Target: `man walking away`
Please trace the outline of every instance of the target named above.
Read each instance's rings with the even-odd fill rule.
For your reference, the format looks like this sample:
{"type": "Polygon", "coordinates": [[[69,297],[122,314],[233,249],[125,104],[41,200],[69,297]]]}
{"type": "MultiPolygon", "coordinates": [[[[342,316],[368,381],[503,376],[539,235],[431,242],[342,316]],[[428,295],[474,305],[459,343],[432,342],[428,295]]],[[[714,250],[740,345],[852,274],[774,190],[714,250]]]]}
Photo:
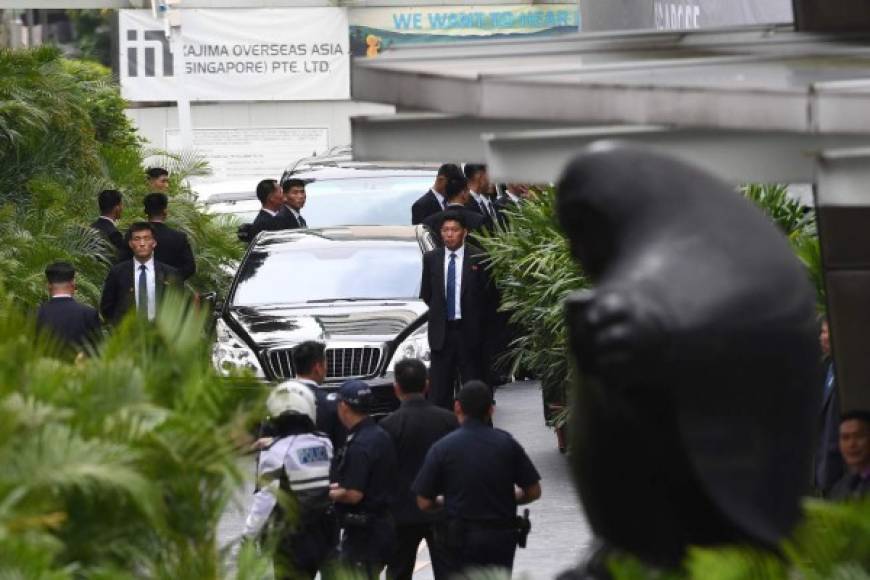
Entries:
{"type": "Polygon", "coordinates": [[[108,189],[100,192],[98,196],[98,204],[100,212],[99,218],[91,224],[91,228],[98,230],[115,248],[115,261],[126,255],[127,249],[123,236],[116,226],[122,214],[122,196],[120,192],[116,190],[108,189]]]}
{"type": "Polygon", "coordinates": [[[168,214],[168,197],[162,193],[150,193],[144,199],[144,211],[152,227],[157,244],[155,254],[157,260],[178,270],[182,280],[187,280],[196,272],[196,266],[194,256],[187,235],[164,224],[168,214]]]}
{"type": "Polygon", "coordinates": [[[462,172],[456,164],[450,163],[446,163],[441,165],[437,173],[435,181],[432,187],[412,204],[411,213],[412,214],[411,221],[412,225],[421,224],[428,217],[445,209],[448,201],[445,197],[445,188],[449,179],[456,177],[462,177],[462,172]]]}
{"type": "Polygon", "coordinates": [[[423,220],[423,224],[433,232],[435,240],[439,245],[444,245],[440,235],[440,229],[447,215],[460,214],[463,218],[467,229],[471,234],[489,228],[488,222],[483,216],[466,207],[469,197],[467,186],[467,180],[462,176],[450,178],[445,186],[445,195],[447,202],[444,210],[433,214],[423,220]]]}
{"type": "Polygon", "coordinates": [[[75,277],[75,270],[72,265],[66,262],[54,262],[45,269],[50,299],[41,305],[37,314],[37,327],[42,330],[51,334],[67,346],[80,351],[95,343],[100,333],[100,322],[98,313],[95,309],[77,302],[74,298],[76,288],[75,277]]]}
{"type": "Polygon", "coordinates": [[[377,579],[395,549],[395,530],[390,510],[395,500],[395,479],[397,464],[394,447],[390,436],[367,415],[372,396],[369,386],[361,380],[350,380],[339,388],[338,415],[349,433],[345,445],[336,458],[329,499],[334,502],[343,532],[339,552],[340,561],[371,580],[377,579]]]}
{"type": "Polygon", "coordinates": [[[383,419],[379,424],[391,437],[395,445],[398,462],[398,499],[393,511],[396,528],[397,544],[395,553],[387,567],[387,579],[392,580],[412,580],[419,543],[425,538],[429,551],[435,578],[444,578],[443,557],[440,545],[434,542],[433,525],[439,517],[419,511],[411,486],[424,461],[427,452],[434,443],[458,427],[458,421],[453,413],[434,405],[422,396],[428,384],[427,369],[419,359],[404,359],[395,364],[395,393],[401,404],[400,408],[383,419]]]}
{"type": "Polygon", "coordinates": [[[510,434],[489,425],[494,408],[490,388],[480,381],[472,381],[461,388],[454,407],[461,427],[432,446],[413,485],[419,507],[424,511],[434,511],[441,508],[436,498],[443,495],[443,508],[446,513],[446,522],[438,526],[437,541],[442,542],[448,561],[448,572],[445,578],[472,568],[498,567],[511,574],[517,544],[525,545],[525,536],[529,530],[528,520],[517,518],[516,506],[536,501],[541,495],[540,476],[526,453],[510,434]]]}
{"type": "Polygon", "coordinates": [[[828,319],[823,316],[820,321],[820,333],[819,338],[825,372],[824,378],[822,403],[818,416],[818,436],[814,461],[814,486],[820,495],[825,496],[830,492],[833,485],[843,476],[845,469],[839,446],[840,412],[838,389],[836,382],[834,361],[832,357],[828,319]]]}
{"type": "Polygon", "coordinates": [[[116,264],[109,272],[104,284],[100,305],[100,310],[104,320],[111,324],[117,324],[130,309],[135,309],[140,315],[152,322],[155,318],[166,288],[180,289],[181,284],[177,270],[156,260],[154,256],[156,245],[152,224],[145,222],[135,222],[128,231],[128,243],[134,258],[116,264]]]}

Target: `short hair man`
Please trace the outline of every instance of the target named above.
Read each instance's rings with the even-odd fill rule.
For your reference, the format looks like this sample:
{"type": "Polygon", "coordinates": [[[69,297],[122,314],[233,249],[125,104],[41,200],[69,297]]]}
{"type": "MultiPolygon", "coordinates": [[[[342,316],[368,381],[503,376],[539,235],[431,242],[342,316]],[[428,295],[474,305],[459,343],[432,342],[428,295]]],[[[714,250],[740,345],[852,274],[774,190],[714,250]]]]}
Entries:
{"type": "Polygon", "coordinates": [[[41,305],[37,314],[37,327],[50,333],[65,345],[80,351],[95,342],[99,335],[100,329],[99,315],[95,309],[77,302],[74,298],[76,288],[74,267],[66,262],[54,262],[46,267],[45,271],[50,299],[41,305]]]}
{"type": "Polygon", "coordinates": [[[390,509],[395,500],[395,478],[397,463],[394,447],[391,438],[367,413],[373,395],[368,385],[359,379],[343,383],[338,392],[338,415],[349,433],[345,446],[337,457],[330,497],[334,503],[344,532],[339,550],[339,557],[343,563],[356,569],[368,578],[376,579],[392,555],[395,544],[395,531],[390,509]]]}
{"type": "Polygon", "coordinates": [[[301,215],[301,211],[305,204],[306,200],[306,181],[296,178],[291,178],[284,181],[282,185],[284,196],[284,204],[281,209],[280,212],[288,223],[289,229],[307,228],[307,224],[305,220],[301,215]]]}
{"type": "Polygon", "coordinates": [[[867,495],[870,490],[870,411],[853,411],[842,414],[839,432],[839,443],[840,451],[848,472],[832,487],[829,497],[835,500],[859,499],[867,495]]]}
{"type": "Polygon", "coordinates": [[[166,169],[159,167],[153,167],[146,170],[146,175],[148,186],[150,192],[168,193],[170,184],[169,173],[166,169]]]}
{"type": "Polygon", "coordinates": [[[485,333],[492,316],[493,301],[491,283],[483,261],[485,257],[482,251],[466,243],[467,230],[462,212],[448,212],[443,218],[440,231],[444,246],[424,254],[420,297],[429,307],[428,338],[431,350],[430,378],[431,382],[430,399],[437,405],[447,409],[452,407],[455,385],[460,378],[462,382],[483,378],[482,362],[485,333]]]}
{"type": "Polygon", "coordinates": [[[327,375],[326,348],[324,343],[316,341],[305,341],[293,347],[292,356],[296,380],[309,388],[315,396],[317,407],[316,423],[318,430],[328,435],[336,449],[342,447],[347,434],[338,417],[336,401],[321,386],[325,380],[327,375]]]}
{"type": "Polygon", "coordinates": [[[276,179],[264,179],[259,182],[256,189],[256,195],[261,204],[261,208],[252,225],[250,234],[252,238],[262,231],[275,231],[289,228],[288,220],[279,213],[284,204],[285,199],[283,191],[276,179]]]}
{"type": "Polygon", "coordinates": [[[391,580],[411,580],[414,570],[417,552],[420,543],[424,538],[429,548],[435,578],[445,577],[441,545],[435,542],[433,525],[439,518],[419,510],[411,486],[424,461],[426,454],[433,444],[459,426],[454,413],[434,405],[423,397],[428,383],[428,369],[419,359],[404,359],[396,363],[394,370],[394,389],[397,397],[401,402],[400,408],[383,419],[379,424],[391,437],[395,446],[398,460],[398,499],[392,512],[396,525],[397,544],[395,552],[387,567],[387,577],[391,580]]]}
{"type": "Polygon", "coordinates": [[[411,222],[413,226],[422,223],[429,216],[442,211],[446,208],[447,202],[445,195],[445,188],[448,180],[455,177],[462,177],[462,173],[460,169],[456,164],[450,163],[444,163],[439,168],[433,186],[412,204],[411,213],[411,222]]]}
{"type": "Polygon", "coordinates": [[[177,270],[155,259],[154,252],[157,245],[153,225],[147,222],[135,222],[128,231],[128,243],[134,258],[117,263],[109,272],[104,283],[100,306],[100,310],[105,320],[116,325],[130,309],[134,309],[142,316],[151,321],[155,318],[166,288],[180,288],[180,276],[177,270]]]}
{"type": "Polygon", "coordinates": [[[491,184],[489,180],[487,166],[482,164],[465,164],[464,171],[465,176],[468,180],[468,184],[470,199],[467,204],[468,208],[483,215],[490,224],[494,224],[500,222],[500,218],[497,211],[489,197],[489,193],[491,184]]]}
{"type": "MultiPolygon", "coordinates": [[[[187,235],[168,226],[164,223],[168,216],[168,196],[163,193],[150,193],[143,198],[144,211],[151,226],[157,244],[155,252],[156,259],[160,262],[176,269],[182,280],[186,280],[192,276],[196,270],[195,258],[187,235]]],[[[128,250],[126,257],[132,257],[128,250]]]]}
{"type": "Polygon", "coordinates": [[[430,511],[439,509],[437,498],[442,495],[447,521],[442,525],[444,533],[437,536],[443,543],[448,563],[447,577],[473,567],[500,567],[508,571],[512,569],[519,529],[516,507],[536,500],[541,496],[540,476],[525,451],[509,433],[492,427],[489,422],[494,410],[491,389],[481,381],[471,381],[462,387],[453,406],[461,427],[433,444],[413,485],[421,511],[430,511]]]}
{"type": "Polygon", "coordinates": [[[485,217],[467,207],[469,193],[466,179],[461,176],[453,176],[447,180],[444,190],[444,194],[447,201],[445,209],[428,216],[423,220],[423,224],[433,232],[436,240],[439,244],[443,243],[440,236],[441,224],[448,215],[456,216],[457,214],[461,217],[465,227],[471,232],[475,232],[485,229],[490,229],[491,224],[487,221],[485,217]]]}
{"type": "Polygon", "coordinates": [[[98,231],[114,246],[116,254],[116,258],[123,255],[126,249],[123,236],[117,228],[117,222],[120,218],[122,213],[122,195],[118,190],[110,189],[104,189],[98,195],[98,204],[100,215],[97,220],[92,223],[90,227],[98,231]]]}

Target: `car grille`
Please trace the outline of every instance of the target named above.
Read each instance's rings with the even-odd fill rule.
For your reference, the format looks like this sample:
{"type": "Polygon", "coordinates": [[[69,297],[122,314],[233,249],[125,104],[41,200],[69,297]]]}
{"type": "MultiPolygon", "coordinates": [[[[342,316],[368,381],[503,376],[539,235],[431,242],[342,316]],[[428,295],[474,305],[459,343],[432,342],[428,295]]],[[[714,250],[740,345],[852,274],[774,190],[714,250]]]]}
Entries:
{"type": "MultiPolygon", "coordinates": [[[[366,377],[373,375],[378,371],[383,355],[383,348],[379,346],[362,346],[360,347],[337,347],[327,348],[325,353],[327,365],[326,381],[335,381],[366,377]]],[[[295,377],[295,371],[292,360],[292,348],[272,349],[267,352],[268,363],[276,379],[286,379],[295,377]]]]}

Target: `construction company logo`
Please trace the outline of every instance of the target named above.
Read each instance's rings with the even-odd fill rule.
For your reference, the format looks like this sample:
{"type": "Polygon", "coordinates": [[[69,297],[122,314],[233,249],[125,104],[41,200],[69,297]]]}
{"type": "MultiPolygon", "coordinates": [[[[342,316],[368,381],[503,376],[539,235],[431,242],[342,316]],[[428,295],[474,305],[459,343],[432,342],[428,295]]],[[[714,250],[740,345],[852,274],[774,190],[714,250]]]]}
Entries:
{"type": "Polygon", "coordinates": [[[168,77],[174,76],[174,66],[168,38],[163,30],[155,30],[127,29],[126,34],[127,76],[131,78],[140,77],[153,77],[157,76],[168,77]]]}

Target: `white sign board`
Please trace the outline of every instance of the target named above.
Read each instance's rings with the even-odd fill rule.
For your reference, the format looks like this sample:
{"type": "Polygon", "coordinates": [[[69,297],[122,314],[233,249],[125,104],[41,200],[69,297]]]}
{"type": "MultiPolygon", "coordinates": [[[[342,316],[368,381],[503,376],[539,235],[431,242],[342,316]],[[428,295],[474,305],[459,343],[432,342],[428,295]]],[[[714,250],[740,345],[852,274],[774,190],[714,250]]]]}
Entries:
{"type": "MultiPolygon", "coordinates": [[[[298,159],[328,150],[328,128],[269,127],[265,128],[230,128],[196,129],[193,133],[193,149],[210,163],[212,175],[195,181],[204,182],[251,179],[254,185],[261,179],[270,178],[279,179],[286,168],[298,159]]],[[[181,138],[178,130],[166,130],[165,148],[169,150],[181,150],[181,138]]]]}
{"type": "Polygon", "coordinates": [[[182,70],[176,70],[163,24],[147,10],[119,10],[121,95],[131,101],[176,101],[180,81],[190,101],[222,101],[345,100],[350,98],[350,66],[347,10],[342,8],[325,7],[321,8],[255,9],[181,9],[182,70]]]}

